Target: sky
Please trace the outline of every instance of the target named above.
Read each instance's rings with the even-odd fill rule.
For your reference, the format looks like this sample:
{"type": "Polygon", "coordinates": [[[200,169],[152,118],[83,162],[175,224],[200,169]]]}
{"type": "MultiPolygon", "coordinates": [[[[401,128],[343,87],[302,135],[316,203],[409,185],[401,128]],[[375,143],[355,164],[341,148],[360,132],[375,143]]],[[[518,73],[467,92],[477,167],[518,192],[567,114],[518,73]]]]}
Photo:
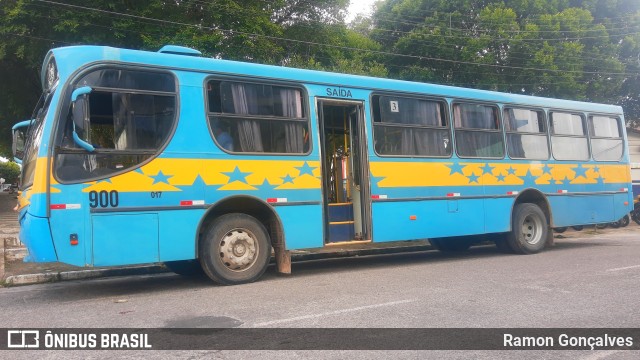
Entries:
{"type": "Polygon", "coordinates": [[[348,15],[346,20],[349,21],[353,20],[358,14],[367,15],[371,15],[371,7],[375,2],[377,0],[352,0],[348,9],[348,15]]]}

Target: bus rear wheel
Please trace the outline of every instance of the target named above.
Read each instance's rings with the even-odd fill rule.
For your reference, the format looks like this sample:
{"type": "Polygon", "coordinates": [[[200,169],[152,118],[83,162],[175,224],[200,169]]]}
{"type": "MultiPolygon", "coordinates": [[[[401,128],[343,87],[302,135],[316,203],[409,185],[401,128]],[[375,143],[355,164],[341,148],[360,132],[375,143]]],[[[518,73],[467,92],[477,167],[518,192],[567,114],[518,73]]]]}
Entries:
{"type": "Polygon", "coordinates": [[[620,222],[620,226],[623,227],[627,227],[629,225],[630,221],[630,217],[628,214],[621,218],[620,222]]]}
{"type": "Polygon", "coordinates": [[[634,209],[631,213],[631,219],[639,225],[640,225],[640,202],[636,202],[635,204],[634,202],[634,209]]]}
{"type": "Polygon", "coordinates": [[[268,233],[263,224],[253,217],[245,214],[233,213],[220,216],[211,223],[199,246],[200,256],[200,262],[206,275],[216,282],[226,285],[234,285],[252,282],[258,279],[265,271],[268,265],[271,253],[271,247],[268,233]]]}
{"type": "Polygon", "coordinates": [[[516,205],[513,213],[512,222],[512,230],[507,235],[507,243],[515,253],[522,254],[533,254],[542,250],[545,246],[547,239],[549,229],[545,214],[537,205],[530,203],[522,203],[516,205]]]}

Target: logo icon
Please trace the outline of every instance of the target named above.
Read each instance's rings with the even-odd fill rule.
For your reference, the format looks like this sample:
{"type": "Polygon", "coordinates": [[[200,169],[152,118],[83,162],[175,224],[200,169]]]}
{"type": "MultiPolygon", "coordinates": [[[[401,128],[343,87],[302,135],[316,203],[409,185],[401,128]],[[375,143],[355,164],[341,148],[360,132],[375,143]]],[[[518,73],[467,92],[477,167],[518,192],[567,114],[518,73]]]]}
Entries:
{"type": "Polygon", "coordinates": [[[39,348],[39,330],[8,330],[7,334],[7,348],[39,348]]]}

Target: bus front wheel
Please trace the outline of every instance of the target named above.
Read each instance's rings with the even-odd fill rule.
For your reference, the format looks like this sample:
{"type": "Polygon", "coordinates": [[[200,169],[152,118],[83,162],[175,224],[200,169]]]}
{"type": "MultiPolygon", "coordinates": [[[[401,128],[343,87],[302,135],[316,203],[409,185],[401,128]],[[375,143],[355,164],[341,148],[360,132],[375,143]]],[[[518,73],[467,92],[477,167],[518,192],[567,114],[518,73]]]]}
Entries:
{"type": "Polygon", "coordinates": [[[211,223],[199,246],[200,256],[200,262],[204,271],[212,280],[225,285],[233,285],[252,282],[258,279],[266,270],[271,254],[271,248],[268,233],[263,224],[253,217],[245,214],[233,213],[220,216],[211,223]]]}
{"type": "Polygon", "coordinates": [[[522,254],[532,254],[541,251],[545,246],[549,229],[547,223],[546,217],[543,211],[537,205],[530,203],[522,203],[516,205],[513,213],[512,224],[512,229],[507,236],[507,243],[515,253],[522,254]]]}

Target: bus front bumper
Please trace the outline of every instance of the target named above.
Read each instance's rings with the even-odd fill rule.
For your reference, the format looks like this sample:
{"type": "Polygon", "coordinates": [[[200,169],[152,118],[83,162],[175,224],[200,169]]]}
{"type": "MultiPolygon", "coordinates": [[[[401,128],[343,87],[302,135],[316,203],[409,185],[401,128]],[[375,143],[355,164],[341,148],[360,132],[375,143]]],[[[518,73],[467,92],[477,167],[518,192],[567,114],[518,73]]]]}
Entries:
{"type": "Polygon", "coordinates": [[[24,209],[21,212],[19,220],[20,226],[19,239],[26,247],[28,251],[28,255],[24,258],[24,262],[56,262],[58,260],[51,235],[48,219],[34,216],[24,209]]]}

